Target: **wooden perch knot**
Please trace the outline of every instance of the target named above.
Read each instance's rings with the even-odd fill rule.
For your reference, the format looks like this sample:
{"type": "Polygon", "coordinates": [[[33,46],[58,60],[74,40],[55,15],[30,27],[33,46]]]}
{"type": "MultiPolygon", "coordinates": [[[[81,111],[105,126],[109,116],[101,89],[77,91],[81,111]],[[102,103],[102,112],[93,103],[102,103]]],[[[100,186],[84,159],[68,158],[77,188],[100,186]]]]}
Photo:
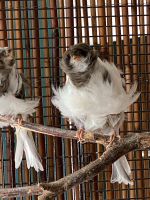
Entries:
{"type": "MultiPolygon", "coordinates": [[[[51,198],[52,192],[45,190],[44,190],[42,195],[38,196],[38,200],[50,200],[51,198]]],[[[53,195],[54,197],[54,194],[53,195]]]]}
{"type": "Polygon", "coordinates": [[[83,137],[86,142],[91,141],[95,142],[94,134],[91,132],[87,132],[83,135],[85,136],[83,137]]]}
{"type": "Polygon", "coordinates": [[[148,137],[144,138],[142,136],[139,140],[139,148],[141,148],[145,149],[150,148],[150,138],[148,137]]]}

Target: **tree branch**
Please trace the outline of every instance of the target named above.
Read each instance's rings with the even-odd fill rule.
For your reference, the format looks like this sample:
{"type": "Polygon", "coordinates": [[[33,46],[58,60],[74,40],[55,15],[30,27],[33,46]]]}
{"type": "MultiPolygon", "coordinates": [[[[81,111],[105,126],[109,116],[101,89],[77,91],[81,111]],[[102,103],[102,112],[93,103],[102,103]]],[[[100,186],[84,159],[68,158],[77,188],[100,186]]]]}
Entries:
{"type": "Polygon", "coordinates": [[[144,132],[142,133],[131,133],[123,138],[119,141],[116,141],[114,145],[106,150],[100,158],[94,161],[77,171],[72,174],[69,175],[54,182],[48,183],[41,183],[38,185],[26,187],[18,188],[1,189],[0,192],[0,197],[3,198],[9,198],[21,196],[30,196],[31,194],[36,195],[40,195],[39,200],[49,200],[53,197],[64,192],[81,183],[92,178],[102,171],[108,166],[114,162],[120,157],[130,151],[137,149],[145,149],[150,147],[150,132],[144,132]]]}
{"type": "Polygon", "coordinates": [[[43,188],[38,185],[33,185],[35,186],[27,186],[23,187],[11,188],[0,189],[0,196],[2,199],[7,198],[21,197],[25,196],[25,197],[33,195],[43,195],[43,188]]]}
{"type": "MultiPolygon", "coordinates": [[[[19,124],[18,124],[17,120],[13,119],[12,117],[0,115],[0,121],[11,125],[12,126],[17,127],[18,125],[21,129],[22,128],[35,132],[47,135],[58,137],[66,138],[71,139],[76,139],[77,141],[76,132],[77,131],[71,130],[62,129],[48,126],[46,126],[39,124],[32,123],[24,121],[23,121],[21,125],[19,124]]],[[[99,131],[92,132],[88,132],[83,136],[84,142],[88,142],[97,143],[106,144],[109,138],[108,136],[103,136],[99,129],[99,131]]]]}

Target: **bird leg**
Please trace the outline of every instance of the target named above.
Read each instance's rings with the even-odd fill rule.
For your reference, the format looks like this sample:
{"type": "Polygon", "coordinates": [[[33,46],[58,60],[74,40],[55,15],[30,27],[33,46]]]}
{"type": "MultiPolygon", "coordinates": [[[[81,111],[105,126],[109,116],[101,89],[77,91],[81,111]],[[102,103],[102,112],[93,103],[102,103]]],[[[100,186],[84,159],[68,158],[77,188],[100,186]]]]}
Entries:
{"type": "Polygon", "coordinates": [[[17,114],[16,119],[18,123],[18,125],[22,125],[23,123],[23,118],[21,114],[17,114]]]}
{"type": "Polygon", "coordinates": [[[80,128],[76,133],[76,137],[77,137],[79,142],[83,142],[84,141],[83,137],[85,132],[84,129],[80,128]]]}

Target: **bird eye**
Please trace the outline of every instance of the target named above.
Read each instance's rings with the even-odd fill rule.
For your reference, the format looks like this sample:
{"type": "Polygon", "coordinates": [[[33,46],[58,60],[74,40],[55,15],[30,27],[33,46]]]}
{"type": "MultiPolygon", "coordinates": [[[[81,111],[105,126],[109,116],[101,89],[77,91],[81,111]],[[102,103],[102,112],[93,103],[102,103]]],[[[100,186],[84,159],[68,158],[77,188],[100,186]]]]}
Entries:
{"type": "Polygon", "coordinates": [[[65,62],[69,64],[70,59],[70,55],[68,54],[67,53],[64,57],[65,62]]]}
{"type": "Polygon", "coordinates": [[[70,55],[68,53],[66,56],[66,59],[70,60],[68,59],[70,59],[70,55]]]}

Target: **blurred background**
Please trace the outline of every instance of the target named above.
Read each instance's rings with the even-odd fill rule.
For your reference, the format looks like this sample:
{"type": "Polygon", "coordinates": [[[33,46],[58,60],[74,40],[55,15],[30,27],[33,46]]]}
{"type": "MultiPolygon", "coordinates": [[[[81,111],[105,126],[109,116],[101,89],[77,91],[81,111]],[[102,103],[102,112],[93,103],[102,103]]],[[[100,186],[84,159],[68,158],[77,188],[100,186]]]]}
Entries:
{"type": "MultiPolygon", "coordinates": [[[[62,85],[65,81],[65,77],[59,67],[59,62],[64,52],[69,46],[80,42],[84,42],[88,43],[98,51],[101,58],[107,59],[114,62],[123,73],[126,83],[127,92],[134,80],[138,81],[138,89],[141,93],[140,97],[137,102],[132,105],[127,112],[126,120],[120,131],[122,135],[131,132],[139,132],[150,131],[150,0],[40,0],[0,0],[0,47],[8,46],[14,49],[17,61],[17,66],[20,72],[24,73],[32,87],[25,92],[26,97],[41,97],[41,102],[34,118],[34,122],[50,126],[59,127],[66,129],[75,128],[62,118],[57,110],[52,106],[51,101],[52,92],[51,88],[52,84],[56,86],[62,85]]],[[[51,181],[57,180],[79,169],[100,156],[104,150],[103,146],[89,143],[81,145],[75,141],[37,134],[34,134],[38,150],[41,156],[45,171],[36,173],[34,169],[27,170],[25,158],[20,168],[15,170],[14,160],[15,146],[15,136],[12,128],[1,130],[0,139],[0,188],[11,187],[25,186],[40,182],[51,181]]],[[[146,200],[150,199],[150,159],[148,151],[134,151],[127,155],[132,171],[133,186],[127,186],[123,184],[110,184],[111,166],[106,168],[104,172],[99,173],[96,177],[55,198],[59,200],[119,200],[123,199],[128,200],[146,200]]],[[[31,199],[29,198],[16,198],[19,199],[31,199]]],[[[37,197],[32,197],[32,199],[37,199],[37,197]]]]}

